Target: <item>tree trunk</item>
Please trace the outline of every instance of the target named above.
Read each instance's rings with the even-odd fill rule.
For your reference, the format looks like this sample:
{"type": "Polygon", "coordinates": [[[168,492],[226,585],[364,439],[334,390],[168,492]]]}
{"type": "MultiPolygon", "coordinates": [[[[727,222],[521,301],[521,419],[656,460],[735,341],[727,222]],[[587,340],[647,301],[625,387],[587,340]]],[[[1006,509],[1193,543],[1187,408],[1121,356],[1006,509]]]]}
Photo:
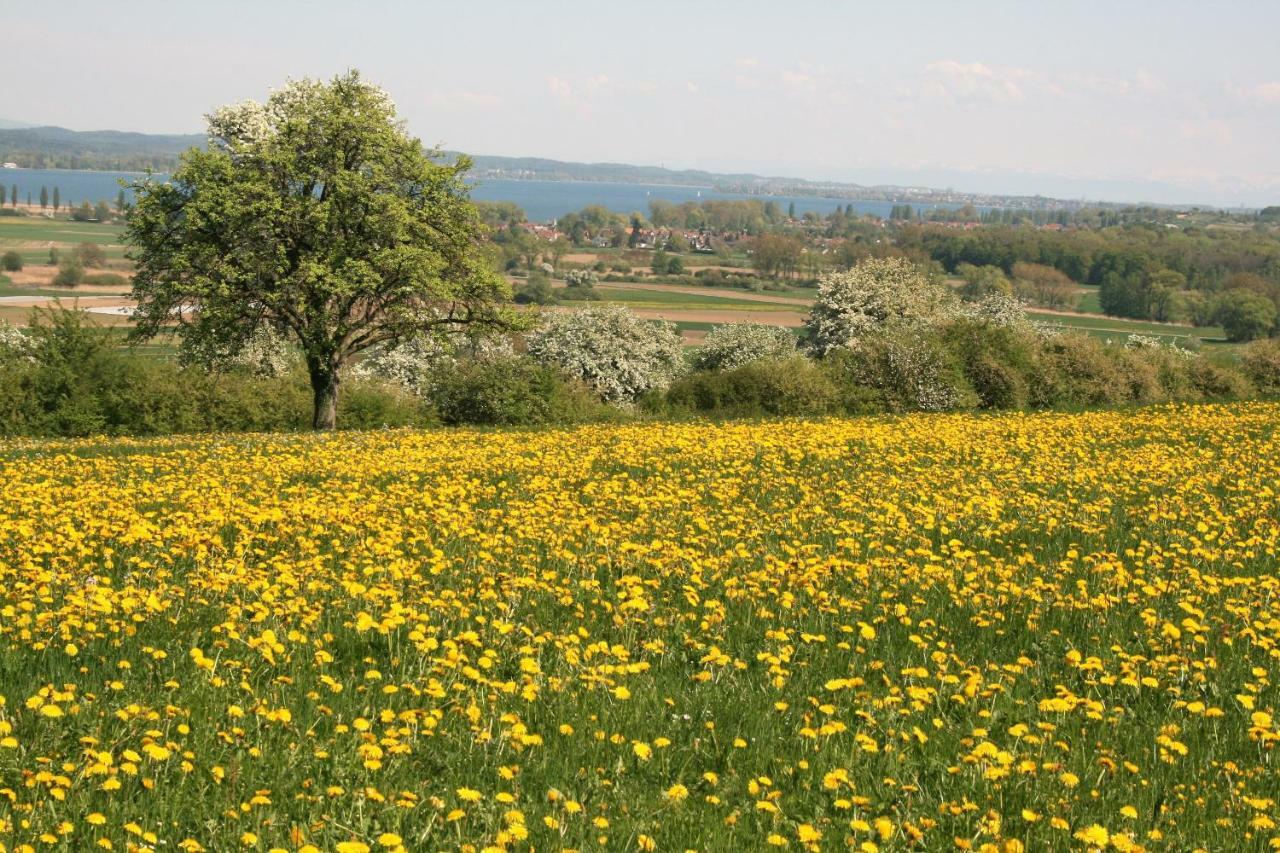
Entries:
{"type": "Polygon", "coordinates": [[[310,371],[311,382],[314,398],[313,430],[332,430],[336,428],[336,415],[338,398],[339,372],[336,368],[319,368],[313,367],[310,371]]]}

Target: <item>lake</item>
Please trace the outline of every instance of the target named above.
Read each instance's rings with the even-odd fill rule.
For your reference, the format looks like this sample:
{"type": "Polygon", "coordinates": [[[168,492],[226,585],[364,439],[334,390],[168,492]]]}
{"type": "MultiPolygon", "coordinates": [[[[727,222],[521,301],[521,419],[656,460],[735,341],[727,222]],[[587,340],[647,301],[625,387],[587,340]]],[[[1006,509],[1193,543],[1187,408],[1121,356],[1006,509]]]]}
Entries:
{"type": "MultiPolygon", "coordinates": [[[[823,216],[851,203],[855,211],[887,218],[894,201],[863,201],[806,196],[766,196],[725,193],[698,187],[574,181],[485,180],[474,185],[472,196],[477,200],[513,202],[523,208],[531,221],[547,221],[594,204],[624,214],[638,211],[647,214],[650,202],[659,199],[676,203],[712,199],[749,199],[772,200],[785,210],[793,202],[799,216],[811,211],[823,216]]],[[[38,202],[41,187],[46,187],[51,195],[57,187],[63,203],[97,202],[103,200],[114,203],[122,181],[134,181],[142,177],[141,173],[62,170],[0,169],[0,184],[4,186],[6,202],[11,186],[17,186],[20,200],[25,201],[27,195],[38,202]]],[[[950,205],[914,205],[922,209],[950,205]]]]}

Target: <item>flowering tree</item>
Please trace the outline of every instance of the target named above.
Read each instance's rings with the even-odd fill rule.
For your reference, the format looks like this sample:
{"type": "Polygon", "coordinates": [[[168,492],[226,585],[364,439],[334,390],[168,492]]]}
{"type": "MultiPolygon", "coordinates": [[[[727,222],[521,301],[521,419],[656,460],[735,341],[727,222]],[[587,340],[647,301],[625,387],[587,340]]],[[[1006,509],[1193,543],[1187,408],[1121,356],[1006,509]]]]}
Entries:
{"type": "Polygon", "coordinates": [[[513,355],[510,339],[504,336],[473,337],[457,334],[420,334],[391,346],[384,345],[370,349],[351,371],[360,378],[374,378],[396,383],[418,396],[429,399],[438,386],[439,379],[444,372],[453,368],[462,360],[486,361],[513,355]]]}
{"type": "Polygon", "coordinates": [[[482,225],[462,177],[470,162],[438,165],[404,129],[387,94],[351,72],[326,83],[309,80],[292,82],[262,103],[249,102],[220,109],[208,117],[209,148],[188,150],[169,182],[145,180],[132,186],[137,198],[126,233],[136,267],[133,294],[139,304],[135,334],[144,339],[177,322],[182,339],[234,350],[247,344],[261,327],[268,326],[295,341],[307,366],[314,395],[314,427],[334,428],[340,375],[352,358],[370,347],[396,343],[427,329],[512,325],[512,316],[497,306],[509,298],[507,282],[492,270],[481,247],[482,225]]]}
{"type": "Polygon", "coordinates": [[[26,333],[4,321],[0,321],[0,363],[7,361],[34,361],[34,349],[32,340],[26,333]]]}
{"type": "Polygon", "coordinates": [[[820,280],[818,296],[806,325],[813,350],[821,356],[834,349],[848,346],[859,338],[890,325],[922,325],[934,322],[951,309],[956,300],[946,287],[933,281],[918,267],[903,258],[867,258],[847,271],[828,273],[820,280]]]}
{"type": "Polygon", "coordinates": [[[716,326],[709,331],[696,355],[695,364],[699,369],[731,369],[755,361],[767,359],[779,359],[794,355],[796,351],[795,338],[788,330],[774,326],[749,323],[734,323],[716,326]]]}
{"type": "Polygon", "coordinates": [[[640,319],[622,305],[607,305],[565,313],[550,314],[527,339],[529,354],[540,362],[558,367],[570,376],[583,380],[608,402],[625,403],[650,390],[664,388],[685,369],[681,339],[674,325],[666,322],[651,322],[640,319]]]}

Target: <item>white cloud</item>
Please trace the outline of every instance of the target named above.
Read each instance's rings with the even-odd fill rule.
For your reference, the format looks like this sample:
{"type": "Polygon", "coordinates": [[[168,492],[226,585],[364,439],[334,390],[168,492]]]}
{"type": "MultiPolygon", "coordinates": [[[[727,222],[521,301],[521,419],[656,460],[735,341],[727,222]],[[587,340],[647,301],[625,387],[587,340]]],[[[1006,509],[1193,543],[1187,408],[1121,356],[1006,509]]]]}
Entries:
{"type": "Polygon", "coordinates": [[[994,68],[980,62],[964,63],[952,60],[943,60],[929,63],[925,68],[923,93],[928,96],[945,99],[968,101],[988,101],[998,103],[1007,103],[1025,100],[1025,94],[1020,83],[1030,75],[1025,70],[1016,68],[994,68]]]}
{"type": "Polygon", "coordinates": [[[1253,97],[1260,102],[1270,104],[1275,103],[1280,105],[1280,81],[1274,81],[1257,85],[1252,91],[1253,97]]]}

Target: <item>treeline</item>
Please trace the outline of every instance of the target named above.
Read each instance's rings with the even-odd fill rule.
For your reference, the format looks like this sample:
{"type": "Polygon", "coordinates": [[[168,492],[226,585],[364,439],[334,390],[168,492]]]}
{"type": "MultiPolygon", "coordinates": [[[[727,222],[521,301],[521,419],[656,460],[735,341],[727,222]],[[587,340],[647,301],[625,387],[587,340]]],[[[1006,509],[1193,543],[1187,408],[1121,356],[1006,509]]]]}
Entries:
{"type": "Polygon", "coordinates": [[[149,168],[162,173],[176,168],[180,153],[193,146],[204,146],[205,138],[201,135],[159,135],[106,131],[79,132],[55,127],[0,129],[0,159],[26,168],[107,170],[112,171],[143,171],[149,168]]]}
{"type": "Polygon", "coordinates": [[[963,265],[995,267],[1011,275],[1019,262],[1054,268],[1075,282],[1098,286],[1102,310],[1116,316],[1211,325],[1240,313],[1256,315],[1255,329],[1243,339],[1274,333],[1276,317],[1280,314],[1280,235],[1266,229],[1159,228],[1142,226],[1054,232],[1012,227],[993,227],[964,231],[930,226],[910,226],[898,230],[895,245],[907,255],[936,261],[948,272],[957,273],[963,265]]]}

